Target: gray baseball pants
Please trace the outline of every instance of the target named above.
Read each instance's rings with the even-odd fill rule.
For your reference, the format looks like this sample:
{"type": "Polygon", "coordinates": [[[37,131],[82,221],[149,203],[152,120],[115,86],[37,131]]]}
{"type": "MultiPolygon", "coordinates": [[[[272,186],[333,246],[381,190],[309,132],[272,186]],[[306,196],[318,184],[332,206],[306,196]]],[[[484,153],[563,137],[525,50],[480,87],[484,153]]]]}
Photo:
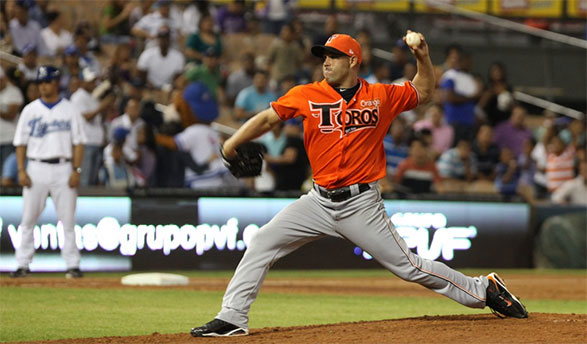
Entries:
{"type": "Polygon", "coordinates": [[[294,251],[305,244],[325,236],[330,236],[347,239],[363,249],[387,269],[404,280],[420,284],[438,293],[446,296],[466,306],[474,308],[484,308],[488,282],[486,277],[482,276],[475,278],[466,276],[442,263],[425,259],[411,252],[394,227],[385,211],[383,201],[377,184],[373,183],[371,189],[342,202],[333,202],[323,197],[314,189],[282,210],[253,237],[228,286],[223,299],[222,310],[218,313],[217,318],[244,328],[248,328],[248,314],[251,304],[256,298],[269,268],[279,259],[294,251]]]}

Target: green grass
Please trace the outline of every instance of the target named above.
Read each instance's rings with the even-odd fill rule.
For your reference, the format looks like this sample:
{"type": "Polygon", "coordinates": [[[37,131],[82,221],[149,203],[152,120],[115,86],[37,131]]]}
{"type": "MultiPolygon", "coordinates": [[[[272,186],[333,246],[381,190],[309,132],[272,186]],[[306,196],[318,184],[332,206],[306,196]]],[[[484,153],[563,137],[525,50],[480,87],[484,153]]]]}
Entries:
{"type": "MultiPolygon", "coordinates": [[[[187,333],[191,327],[205,323],[214,317],[221,304],[222,292],[160,289],[156,290],[128,289],[69,289],[26,287],[0,287],[0,341],[25,341],[85,337],[144,335],[154,333],[187,333]]],[[[469,309],[447,299],[441,298],[374,296],[261,293],[251,310],[251,328],[306,325],[368,320],[376,320],[433,315],[486,313],[490,311],[469,309]]],[[[269,274],[270,278],[288,277],[329,278],[390,276],[388,272],[377,270],[366,270],[356,271],[274,271],[269,274]]],[[[525,303],[530,312],[587,313],[587,300],[526,300],[525,303]]],[[[233,272],[217,272],[191,273],[181,272],[192,277],[230,277],[233,272]]],[[[124,274],[88,274],[88,279],[94,277],[118,277],[124,274]]],[[[564,272],[568,274],[586,275],[582,270],[564,272]]],[[[471,271],[464,271],[476,275],[487,272],[471,271]]],[[[561,273],[553,270],[540,274],[561,273]]],[[[61,278],[63,274],[46,274],[61,278]]],[[[505,275],[514,271],[499,271],[505,275]]]]}

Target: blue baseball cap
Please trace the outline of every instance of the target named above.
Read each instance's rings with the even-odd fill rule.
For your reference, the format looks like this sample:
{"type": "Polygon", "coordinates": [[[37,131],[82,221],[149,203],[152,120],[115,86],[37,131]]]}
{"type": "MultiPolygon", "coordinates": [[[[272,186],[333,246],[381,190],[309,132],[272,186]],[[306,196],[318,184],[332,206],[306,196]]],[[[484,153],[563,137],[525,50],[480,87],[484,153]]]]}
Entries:
{"type": "Polygon", "coordinates": [[[196,81],[189,84],[183,91],[183,98],[188,104],[193,113],[197,119],[203,122],[212,122],[217,118],[219,114],[217,102],[214,97],[205,84],[196,81]]]}
{"type": "Polygon", "coordinates": [[[51,81],[55,80],[59,80],[61,75],[59,69],[53,66],[49,65],[45,65],[38,68],[37,72],[36,81],[39,82],[51,81]]]}
{"type": "Polygon", "coordinates": [[[123,127],[116,127],[113,131],[113,141],[116,143],[120,143],[124,142],[125,139],[129,132],[129,130],[123,127]]]}

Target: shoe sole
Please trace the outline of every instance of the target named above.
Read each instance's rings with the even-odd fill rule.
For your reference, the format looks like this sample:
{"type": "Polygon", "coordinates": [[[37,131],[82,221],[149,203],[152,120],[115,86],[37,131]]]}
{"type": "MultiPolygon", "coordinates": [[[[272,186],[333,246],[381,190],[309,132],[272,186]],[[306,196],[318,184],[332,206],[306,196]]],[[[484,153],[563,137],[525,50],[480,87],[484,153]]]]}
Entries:
{"type": "Polygon", "coordinates": [[[225,334],[213,333],[215,332],[204,334],[196,334],[195,337],[228,337],[247,336],[249,333],[245,330],[241,328],[237,328],[237,329],[231,331],[225,334]],[[239,332],[237,331],[244,331],[244,333],[236,333],[234,332],[239,332]]]}
{"type": "Polygon", "coordinates": [[[526,316],[522,318],[527,318],[528,316],[526,309],[520,301],[506,288],[505,283],[496,273],[491,273],[486,277],[496,283],[499,287],[503,288],[513,300],[519,304],[526,312],[526,316]]]}

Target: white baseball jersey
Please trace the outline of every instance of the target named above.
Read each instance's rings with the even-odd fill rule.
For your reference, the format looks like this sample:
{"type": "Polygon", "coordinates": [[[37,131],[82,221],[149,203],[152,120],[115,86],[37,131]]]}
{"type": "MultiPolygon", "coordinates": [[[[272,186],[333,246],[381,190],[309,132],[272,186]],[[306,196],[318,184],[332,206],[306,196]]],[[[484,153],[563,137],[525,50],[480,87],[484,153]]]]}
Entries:
{"type": "Polygon", "coordinates": [[[193,188],[205,188],[219,186],[223,185],[223,177],[228,171],[221,160],[219,152],[220,142],[219,134],[207,125],[196,124],[187,128],[183,131],[175,136],[174,139],[179,151],[189,152],[194,162],[200,165],[207,163],[212,155],[216,154],[217,156],[209,165],[209,169],[199,175],[189,168],[185,170],[185,183],[193,188]]]}
{"type": "Polygon", "coordinates": [[[148,81],[155,87],[160,88],[166,84],[171,84],[173,81],[173,76],[182,72],[185,64],[185,59],[181,52],[172,48],[170,48],[166,56],[162,56],[159,46],[147,49],[139,56],[137,64],[137,69],[146,71],[148,81]]]}
{"type": "Polygon", "coordinates": [[[13,143],[16,146],[27,145],[27,157],[34,159],[72,158],[72,145],[85,144],[87,140],[82,127],[82,117],[78,109],[69,101],[61,98],[58,102],[51,104],[44,103],[40,98],[26,105],[22,111],[18,122],[13,143]]]}
{"type": "MultiPolygon", "coordinates": [[[[83,117],[82,125],[87,138],[87,145],[102,146],[104,143],[105,134],[102,119],[102,115],[98,114],[93,119],[89,121],[83,117]]],[[[81,114],[87,113],[96,110],[99,106],[99,101],[84,89],[80,87],[71,96],[70,100],[73,105],[75,105],[81,114]]]]}

